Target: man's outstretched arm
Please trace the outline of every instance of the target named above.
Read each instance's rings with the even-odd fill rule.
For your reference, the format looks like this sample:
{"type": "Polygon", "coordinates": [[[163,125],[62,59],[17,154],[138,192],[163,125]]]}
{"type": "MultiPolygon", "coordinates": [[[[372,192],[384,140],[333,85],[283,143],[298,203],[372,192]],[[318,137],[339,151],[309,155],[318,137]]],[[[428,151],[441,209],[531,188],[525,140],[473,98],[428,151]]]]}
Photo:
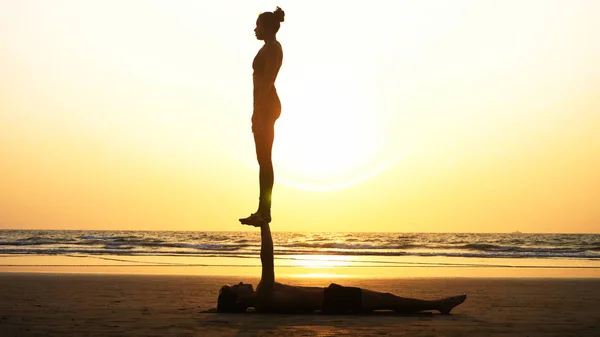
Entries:
{"type": "Polygon", "coordinates": [[[271,286],[275,283],[274,268],[274,255],[273,242],[269,224],[265,224],[261,226],[261,250],[260,255],[262,267],[261,286],[271,286]]]}

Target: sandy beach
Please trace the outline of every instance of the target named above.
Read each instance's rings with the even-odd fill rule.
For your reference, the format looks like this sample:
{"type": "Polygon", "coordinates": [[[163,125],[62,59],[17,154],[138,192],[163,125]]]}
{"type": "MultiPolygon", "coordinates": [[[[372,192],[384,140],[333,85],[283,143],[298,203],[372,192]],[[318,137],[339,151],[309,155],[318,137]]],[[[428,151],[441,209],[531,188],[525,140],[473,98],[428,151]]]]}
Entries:
{"type": "Polygon", "coordinates": [[[449,316],[435,314],[406,316],[390,315],[344,316],[300,315],[220,314],[205,312],[215,307],[218,289],[221,285],[241,281],[256,283],[257,279],[249,277],[216,276],[93,274],[15,273],[0,273],[0,336],[54,336],[75,335],[98,336],[114,335],[133,336],[168,335],[227,336],[380,336],[391,335],[435,336],[600,336],[600,279],[539,278],[471,278],[341,279],[307,278],[283,279],[279,281],[302,285],[326,285],[333,281],[375,290],[392,292],[402,296],[430,299],[465,293],[469,298],[449,316]]]}

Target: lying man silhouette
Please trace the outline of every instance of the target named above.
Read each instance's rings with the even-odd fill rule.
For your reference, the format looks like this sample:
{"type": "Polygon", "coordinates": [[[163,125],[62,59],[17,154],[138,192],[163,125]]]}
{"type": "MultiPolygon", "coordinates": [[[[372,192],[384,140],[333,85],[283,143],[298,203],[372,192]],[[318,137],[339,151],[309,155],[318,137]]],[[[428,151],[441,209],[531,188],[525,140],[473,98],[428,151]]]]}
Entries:
{"type": "Polygon", "coordinates": [[[467,295],[463,295],[434,300],[424,300],[400,297],[389,293],[384,293],[353,287],[348,287],[332,284],[325,288],[319,287],[307,287],[287,285],[275,282],[273,243],[269,225],[264,223],[261,227],[261,254],[262,272],[261,279],[255,292],[251,284],[240,283],[236,285],[224,286],[219,291],[217,312],[244,312],[250,307],[254,307],[257,312],[268,313],[310,313],[316,311],[333,314],[354,313],[361,313],[379,310],[389,310],[404,313],[412,313],[431,310],[436,310],[443,314],[449,314],[452,309],[465,301],[467,295]]]}

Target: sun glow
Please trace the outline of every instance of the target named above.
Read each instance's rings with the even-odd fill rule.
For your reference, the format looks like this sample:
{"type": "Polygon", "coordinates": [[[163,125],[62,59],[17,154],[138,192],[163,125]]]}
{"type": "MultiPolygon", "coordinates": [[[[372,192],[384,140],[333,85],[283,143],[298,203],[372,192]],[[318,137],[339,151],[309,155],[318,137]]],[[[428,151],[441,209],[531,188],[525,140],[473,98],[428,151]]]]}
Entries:
{"type": "Polygon", "coordinates": [[[382,120],[378,117],[373,97],[364,81],[357,80],[365,78],[351,71],[351,66],[338,63],[311,67],[307,70],[297,72],[283,79],[278,85],[286,89],[281,94],[284,104],[282,115],[276,125],[276,135],[273,150],[273,159],[278,181],[297,188],[316,190],[326,190],[346,187],[371,178],[388,167],[387,158],[383,156],[384,141],[385,135],[382,131],[382,120]],[[327,79],[315,81],[319,73],[334,74],[327,79]]]}

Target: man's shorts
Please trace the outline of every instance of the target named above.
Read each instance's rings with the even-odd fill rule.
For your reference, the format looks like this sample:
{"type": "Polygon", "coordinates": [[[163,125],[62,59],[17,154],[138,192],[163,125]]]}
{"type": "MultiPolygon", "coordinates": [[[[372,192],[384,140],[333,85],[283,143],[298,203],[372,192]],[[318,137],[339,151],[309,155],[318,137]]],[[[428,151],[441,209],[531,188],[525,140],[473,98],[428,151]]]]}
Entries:
{"type": "Polygon", "coordinates": [[[324,289],[324,298],[322,308],[323,312],[328,313],[337,313],[358,312],[362,312],[362,292],[360,288],[352,287],[346,287],[333,283],[324,289]]]}

